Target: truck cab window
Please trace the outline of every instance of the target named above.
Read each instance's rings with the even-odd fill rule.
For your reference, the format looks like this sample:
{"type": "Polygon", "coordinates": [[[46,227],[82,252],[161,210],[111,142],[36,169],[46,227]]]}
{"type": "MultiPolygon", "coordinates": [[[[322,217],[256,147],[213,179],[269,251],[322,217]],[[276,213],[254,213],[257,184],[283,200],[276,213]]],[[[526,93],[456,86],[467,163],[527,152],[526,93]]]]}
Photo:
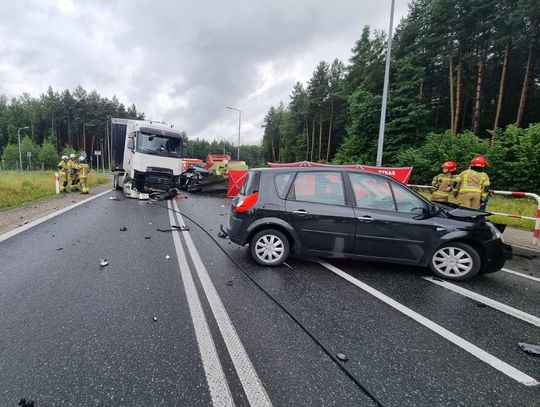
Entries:
{"type": "Polygon", "coordinates": [[[140,132],[137,138],[137,151],[148,154],[156,155],[179,158],[183,156],[182,151],[183,153],[181,139],[157,134],[153,134],[142,132],[140,132]]]}

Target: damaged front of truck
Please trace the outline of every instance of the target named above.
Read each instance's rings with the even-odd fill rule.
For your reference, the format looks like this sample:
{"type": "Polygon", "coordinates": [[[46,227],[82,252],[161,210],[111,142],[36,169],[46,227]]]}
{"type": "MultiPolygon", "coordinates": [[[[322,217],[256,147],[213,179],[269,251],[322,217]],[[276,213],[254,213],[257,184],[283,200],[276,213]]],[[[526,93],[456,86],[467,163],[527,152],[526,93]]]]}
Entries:
{"type": "Polygon", "coordinates": [[[174,130],[171,126],[156,122],[132,120],[126,120],[125,132],[126,136],[122,167],[123,173],[119,175],[118,181],[115,180],[115,186],[123,189],[126,196],[142,199],[148,198],[148,194],[157,193],[164,193],[179,187],[180,175],[182,168],[182,159],[185,155],[187,148],[187,142],[185,133],[174,130]]]}

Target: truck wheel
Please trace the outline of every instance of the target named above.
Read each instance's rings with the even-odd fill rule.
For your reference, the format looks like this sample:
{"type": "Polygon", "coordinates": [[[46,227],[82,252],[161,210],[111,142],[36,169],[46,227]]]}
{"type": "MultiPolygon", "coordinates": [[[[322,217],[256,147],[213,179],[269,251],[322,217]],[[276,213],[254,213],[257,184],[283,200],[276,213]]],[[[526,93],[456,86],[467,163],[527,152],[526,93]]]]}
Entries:
{"type": "Polygon", "coordinates": [[[290,248],[288,239],[284,234],[279,231],[272,229],[265,229],[255,234],[250,242],[250,251],[253,259],[259,264],[265,266],[277,266],[282,264],[288,257],[290,248]]]}
{"type": "Polygon", "coordinates": [[[118,175],[116,172],[113,176],[113,189],[118,190],[119,188],[118,175]]]}
{"type": "Polygon", "coordinates": [[[481,260],[479,254],[470,246],[464,243],[458,242],[452,242],[442,246],[432,254],[429,264],[431,271],[436,275],[442,278],[450,280],[463,281],[469,280],[478,274],[481,266],[481,260]]]}

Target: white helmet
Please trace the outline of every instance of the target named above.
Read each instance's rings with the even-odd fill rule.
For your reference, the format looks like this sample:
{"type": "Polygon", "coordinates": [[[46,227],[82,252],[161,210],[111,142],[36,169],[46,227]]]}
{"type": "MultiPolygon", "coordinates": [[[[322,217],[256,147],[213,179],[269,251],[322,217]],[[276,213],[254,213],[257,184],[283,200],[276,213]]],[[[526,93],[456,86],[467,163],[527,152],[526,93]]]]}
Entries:
{"type": "Polygon", "coordinates": [[[81,156],[78,158],[79,163],[80,162],[85,162],[86,161],[85,157],[81,156]]]}
{"type": "Polygon", "coordinates": [[[66,155],[62,155],[61,159],[64,160],[68,160],[68,156],[66,155]]]}
{"type": "Polygon", "coordinates": [[[71,154],[70,154],[69,158],[71,159],[75,159],[76,157],[77,156],[73,153],[71,154]]]}

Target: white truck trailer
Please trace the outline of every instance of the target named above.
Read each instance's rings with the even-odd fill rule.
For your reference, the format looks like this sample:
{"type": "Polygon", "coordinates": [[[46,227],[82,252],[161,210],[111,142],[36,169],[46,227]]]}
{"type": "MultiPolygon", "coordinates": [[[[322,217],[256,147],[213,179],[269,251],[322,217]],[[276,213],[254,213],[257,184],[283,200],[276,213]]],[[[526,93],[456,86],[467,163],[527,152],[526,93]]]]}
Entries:
{"type": "Polygon", "coordinates": [[[112,166],[114,173],[113,187],[118,189],[122,189],[125,195],[134,198],[147,199],[150,192],[166,192],[174,188],[178,188],[183,165],[182,159],[187,153],[187,139],[184,132],[180,132],[161,122],[112,118],[111,123],[111,137],[112,143],[111,150],[112,166]]]}

